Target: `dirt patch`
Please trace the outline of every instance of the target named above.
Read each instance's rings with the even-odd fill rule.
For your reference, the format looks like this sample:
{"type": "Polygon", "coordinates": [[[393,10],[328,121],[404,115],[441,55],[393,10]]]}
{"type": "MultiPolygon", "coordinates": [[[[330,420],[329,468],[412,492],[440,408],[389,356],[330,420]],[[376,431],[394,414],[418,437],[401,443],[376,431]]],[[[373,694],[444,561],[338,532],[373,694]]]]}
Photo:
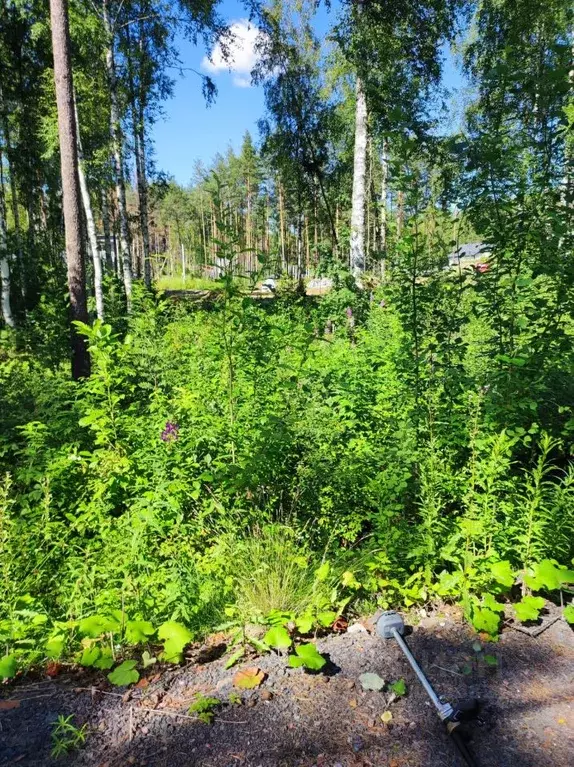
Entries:
{"type": "MultiPolygon", "coordinates": [[[[295,767],[442,767],[461,764],[435,713],[394,641],[386,641],[360,630],[318,640],[318,648],[329,656],[328,674],[313,675],[287,666],[285,659],[272,654],[258,659],[255,664],[267,675],[260,688],[246,692],[232,687],[236,670],[254,665],[252,661],[230,670],[224,668],[225,658],[167,671],[146,686],[126,691],[114,689],[91,690],[95,677],[69,675],[22,684],[5,691],[2,701],[19,701],[18,707],[0,707],[0,766],[61,765],[85,767],[124,767],[131,764],[152,767],[295,767]],[[50,731],[59,714],[74,714],[75,724],[89,726],[85,748],[58,760],[50,758],[50,731]],[[387,706],[388,692],[364,692],[357,678],[364,672],[375,672],[387,681],[406,680],[409,694],[387,706]],[[198,691],[224,701],[211,725],[198,722],[187,710],[198,691]],[[393,720],[385,725],[380,716],[389,709],[393,720]],[[242,703],[228,702],[233,693],[241,695],[242,703]]],[[[472,750],[480,767],[569,767],[574,761],[574,632],[560,620],[535,639],[511,630],[504,633],[498,643],[486,645],[477,653],[477,637],[452,614],[437,613],[422,620],[407,641],[439,693],[451,702],[477,697],[482,702],[481,722],[468,725],[472,750]]]]}

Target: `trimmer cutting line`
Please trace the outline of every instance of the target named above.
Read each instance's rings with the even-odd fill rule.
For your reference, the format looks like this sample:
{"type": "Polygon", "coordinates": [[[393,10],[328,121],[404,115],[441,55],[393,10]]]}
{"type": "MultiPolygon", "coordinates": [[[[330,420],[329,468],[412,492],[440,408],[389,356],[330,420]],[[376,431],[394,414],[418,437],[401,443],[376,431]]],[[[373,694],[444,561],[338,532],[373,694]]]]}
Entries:
{"type": "Polygon", "coordinates": [[[459,728],[462,718],[470,718],[477,713],[478,705],[476,701],[454,707],[450,703],[442,701],[436,693],[410,650],[403,637],[405,627],[403,619],[399,614],[393,611],[383,613],[377,622],[376,629],[378,635],[384,639],[395,639],[438,713],[439,717],[445,724],[448,733],[460,755],[469,767],[478,767],[460,733],[459,728]]]}

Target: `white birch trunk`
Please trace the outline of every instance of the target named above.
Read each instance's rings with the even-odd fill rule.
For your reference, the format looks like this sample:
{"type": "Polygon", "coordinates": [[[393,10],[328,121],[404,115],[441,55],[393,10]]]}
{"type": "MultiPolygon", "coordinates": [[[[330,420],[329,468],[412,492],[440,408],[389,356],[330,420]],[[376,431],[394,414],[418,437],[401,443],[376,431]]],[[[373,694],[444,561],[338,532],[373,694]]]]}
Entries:
{"type": "Polygon", "coordinates": [[[383,148],[381,156],[381,196],[380,219],[380,238],[381,260],[381,277],[384,282],[386,275],[387,226],[387,196],[388,174],[388,142],[385,138],[383,141],[383,148]]]}
{"type": "Polygon", "coordinates": [[[84,162],[77,108],[76,102],[74,104],[76,119],[76,124],[78,155],[78,172],[82,202],[85,214],[89,245],[91,250],[94,273],[94,288],[97,318],[104,321],[104,303],[102,279],[103,279],[101,258],[98,247],[96,228],[90,196],[84,169],[84,162]]]}
{"type": "Polygon", "coordinates": [[[15,324],[12,312],[10,296],[11,286],[11,276],[10,263],[11,259],[8,252],[7,231],[6,221],[4,215],[4,191],[3,180],[0,184],[0,279],[1,287],[0,304],[2,316],[7,327],[14,328],[15,324]]]}
{"type": "Polygon", "coordinates": [[[356,91],[355,136],[352,199],[350,251],[350,268],[354,277],[358,278],[364,270],[365,262],[364,242],[365,238],[365,191],[366,169],[367,131],[367,114],[366,99],[361,79],[357,76],[356,91]]]}
{"type": "Polygon", "coordinates": [[[111,113],[111,131],[113,146],[113,160],[116,183],[116,190],[120,235],[120,252],[124,285],[128,308],[128,312],[131,308],[132,282],[132,267],[129,240],[129,231],[123,162],[123,141],[118,100],[113,35],[107,8],[107,2],[104,1],[103,8],[104,25],[108,36],[108,47],[106,51],[106,66],[110,91],[111,113]]]}

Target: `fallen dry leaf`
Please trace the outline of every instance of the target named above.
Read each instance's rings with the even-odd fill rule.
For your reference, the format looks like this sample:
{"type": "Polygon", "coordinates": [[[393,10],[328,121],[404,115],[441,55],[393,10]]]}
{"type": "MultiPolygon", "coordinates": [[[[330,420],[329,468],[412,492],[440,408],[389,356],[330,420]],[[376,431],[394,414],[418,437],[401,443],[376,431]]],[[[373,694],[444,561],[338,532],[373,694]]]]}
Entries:
{"type": "Polygon", "coordinates": [[[46,667],[46,674],[50,677],[54,678],[60,673],[63,667],[62,665],[56,662],[49,662],[46,667]]]}
{"type": "Polygon", "coordinates": [[[349,700],[349,706],[354,709],[358,707],[357,706],[358,704],[356,699],[353,699],[349,700]]]}
{"type": "Polygon", "coordinates": [[[335,632],[341,632],[346,631],[348,626],[348,622],[343,616],[339,616],[332,625],[332,630],[335,632]]]}
{"type": "Polygon", "coordinates": [[[233,679],[234,686],[244,689],[252,689],[261,685],[265,678],[265,673],[258,668],[248,668],[237,672],[233,679]]]}
{"type": "Polygon", "coordinates": [[[150,683],[148,678],[142,677],[137,683],[135,686],[136,688],[143,689],[149,686],[149,682],[150,683]]]}
{"type": "Polygon", "coordinates": [[[4,700],[0,702],[0,710],[8,710],[18,708],[20,707],[20,700],[4,700]]]}

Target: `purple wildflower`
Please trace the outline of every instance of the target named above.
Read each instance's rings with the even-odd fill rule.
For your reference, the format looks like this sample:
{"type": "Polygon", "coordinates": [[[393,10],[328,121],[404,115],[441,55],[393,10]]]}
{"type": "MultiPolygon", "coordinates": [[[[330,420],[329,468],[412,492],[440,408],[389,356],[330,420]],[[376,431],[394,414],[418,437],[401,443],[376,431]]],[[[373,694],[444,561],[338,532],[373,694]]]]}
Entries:
{"type": "Polygon", "coordinates": [[[161,434],[162,441],[167,442],[172,442],[178,439],[179,433],[179,427],[175,422],[167,421],[164,429],[161,434]]]}
{"type": "Polygon", "coordinates": [[[347,307],[346,310],[346,315],[350,320],[353,316],[353,312],[351,307],[347,307]]]}

